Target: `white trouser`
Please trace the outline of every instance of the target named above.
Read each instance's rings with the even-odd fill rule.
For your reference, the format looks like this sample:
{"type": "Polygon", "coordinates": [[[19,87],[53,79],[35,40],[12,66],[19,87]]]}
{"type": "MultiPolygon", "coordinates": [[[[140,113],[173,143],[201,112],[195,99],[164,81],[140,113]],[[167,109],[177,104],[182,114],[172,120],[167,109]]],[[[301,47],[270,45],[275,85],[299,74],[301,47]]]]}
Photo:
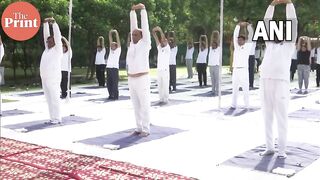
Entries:
{"type": "Polygon", "coordinates": [[[58,79],[42,79],[42,85],[45,97],[48,105],[50,117],[50,120],[55,121],[60,121],[61,123],[61,113],[60,94],[60,84],[61,78],[58,79]]]}
{"type": "Polygon", "coordinates": [[[267,150],[274,150],[273,126],[273,116],[274,114],[277,120],[278,132],[278,143],[279,153],[285,153],[286,146],[287,140],[287,132],[288,108],[290,95],[290,86],[289,82],[284,80],[268,79],[262,79],[262,77],[260,81],[261,97],[262,109],[265,125],[265,130],[266,146],[267,150]]]}
{"type": "Polygon", "coordinates": [[[128,77],[128,81],[131,99],[132,100],[135,116],[137,127],[137,131],[140,132],[145,132],[149,133],[150,131],[150,104],[151,106],[150,99],[150,79],[148,73],[147,75],[143,75],[139,77],[128,77]]]}
{"type": "Polygon", "coordinates": [[[160,102],[168,102],[169,98],[169,69],[165,70],[158,70],[158,87],[160,102]]]}
{"type": "Polygon", "coordinates": [[[249,104],[249,77],[248,68],[233,68],[232,81],[233,90],[232,91],[232,107],[236,108],[237,106],[237,100],[240,86],[242,88],[244,97],[244,103],[246,108],[248,108],[249,104]]]}
{"type": "Polygon", "coordinates": [[[212,92],[216,94],[217,96],[219,89],[219,66],[217,65],[213,66],[209,66],[211,79],[212,87],[212,92]]]}

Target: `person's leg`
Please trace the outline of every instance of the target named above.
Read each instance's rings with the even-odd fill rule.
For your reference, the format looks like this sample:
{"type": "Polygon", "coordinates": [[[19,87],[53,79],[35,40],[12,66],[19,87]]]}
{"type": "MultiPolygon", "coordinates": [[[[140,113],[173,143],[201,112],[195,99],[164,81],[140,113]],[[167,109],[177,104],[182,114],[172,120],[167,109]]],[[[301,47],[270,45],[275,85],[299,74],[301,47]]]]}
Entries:
{"type": "Polygon", "coordinates": [[[204,86],[207,86],[207,73],[206,68],[207,70],[207,64],[205,63],[202,64],[203,68],[202,66],[203,70],[202,69],[203,73],[203,76],[204,86]]]}
{"type": "Polygon", "coordinates": [[[219,90],[219,83],[220,73],[219,75],[220,67],[218,66],[214,66],[214,79],[215,89],[215,93],[218,94],[219,90]]]}
{"type": "Polygon", "coordinates": [[[62,77],[60,85],[61,91],[61,98],[65,98],[67,96],[67,92],[68,78],[68,72],[66,71],[61,71],[62,75],[61,73],[62,77]]]}
{"type": "Polygon", "coordinates": [[[101,83],[101,73],[100,68],[101,70],[100,65],[96,65],[96,78],[100,87],[101,83]]]}
{"type": "Polygon", "coordinates": [[[249,75],[249,87],[253,88],[254,80],[254,73],[255,57],[251,55],[249,57],[249,69],[248,67],[249,75]]]}
{"type": "Polygon", "coordinates": [[[197,67],[198,77],[199,86],[202,86],[202,77],[201,66],[198,62],[196,66],[197,66],[196,69],[197,67]]]}
{"type": "Polygon", "coordinates": [[[188,75],[188,78],[192,78],[193,74],[192,76],[192,60],[188,59],[186,59],[186,63],[188,75]]]}
{"type": "Polygon", "coordinates": [[[316,84],[318,88],[320,84],[320,64],[316,64],[316,84]]]}
{"type": "Polygon", "coordinates": [[[242,69],[242,73],[240,73],[244,76],[239,76],[244,78],[240,78],[243,80],[240,80],[243,91],[244,99],[245,108],[249,108],[249,74],[246,68],[242,68],[241,71],[242,69]]]}
{"type": "Polygon", "coordinates": [[[115,98],[114,97],[114,95],[112,89],[112,80],[113,82],[112,77],[113,79],[112,75],[111,68],[108,68],[106,69],[107,73],[107,80],[106,85],[107,83],[107,88],[109,95],[109,99],[115,98]]]}
{"type": "Polygon", "coordinates": [[[114,95],[115,97],[113,98],[118,99],[119,97],[119,90],[118,86],[119,80],[119,69],[115,68],[113,69],[114,75],[113,73],[114,79],[114,87],[113,85],[114,91],[114,95]]]}
{"type": "Polygon", "coordinates": [[[214,93],[216,93],[215,90],[215,85],[214,81],[215,83],[214,74],[214,66],[209,66],[210,77],[211,79],[212,89],[212,93],[216,94],[214,93]]]}
{"type": "Polygon", "coordinates": [[[41,79],[43,91],[44,91],[44,94],[48,107],[50,120],[53,120],[51,104],[50,102],[51,98],[50,96],[51,96],[48,85],[49,83],[48,84],[47,80],[41,79]]]}
{"type": "Polygon", "coordinates": [[[106,84],[105,79],[105,75],[106,65],[100,65],[102,66],[101,69],[102,67],[101,72],[101,82],[102,86],[105,86],[105,82],[106,84]]]}
{"type": "Polygon", "coordinates": [[[265,132],[266,150],[262,153],[261,154],[262,156],[269,155],[274,153],[274,147],[273,128],[273,110],[274,104],[273,102],[276,91],[274,91],[274,85],[273,80],[267,79],[260,79],[260,88],[261,106],[265,127],[265,132]]]}
{"type": "Polygon", "coordinates": [[[287,141],[287,137],[288,115],[288,110],[290,94],[290,85],[288,82],[279,80],[274,80],[276,84],[275,88],[274,88],[276,91],[275,96],[274,109],[275,115],[277,119],[278,131],[278,142],[279,156],[286,157],[286,153],[285,153],[287,141]]]}
{"type": "Polygon", "coordinates": [[[172,84],[173,88],[173,91],[176,91],[176,65],[173,65],[173,86],[172,84]]]}
{"type": "Polygon", "coordinates": [[[305,90],[307,91],[309,83],[310,70],[310,66],[306,65],[305,68],[304,72],[304,76],[305,80],[304,79],[305,85],[305,90]]]}
{"type": "Polygon", "coordinates": [[[233,68],[232,79],[232,88],[233,86],[232,93],[232,103],[231,107],[233,108],[237,108],[237,99],[239,91],[239,79],[238,70],[237,68],[233,68]]]}
{"type": "Polygon", "coordinates": [[[298,78],[299,92],[297,93],[301,93],[302,86],[303,80],[303,69],[302,65],[298,65],[297,67],[298,71],[298,78]]]}
{"type": "Polygon", "coordinates": [[[163,82],[164,84],[163,80],[164,80],[162,76],[163,75],[161,70],[158,70],[157,79],[158,89],[159,97],[159,101],[162,102],[163,102],[163,92],[164,90],[163,87],[164,89],[163,82]]]}
{"type": "Polygon", "coordinates": [[[173,85],[173,77],[174,75],[173,68],[174,70],[173,66],[175,65],[169,65],[170,78],[169,79],[169,90],[171,90],[171,88],[173,85]]]}
{"type": "Polygon", "coordinates": [[[145,133],[150,133],[150,80],[149,75],[144,75],[140,77],[139,78],[139,85],[138,90],[137,92],[140,103],[140,109],[139,111],[141,119],[142,125],[142,131],[145,133]]]}
{"type": "Polygon", "coordinates": [[[58,79],[57,80],[53,80],[50,84],[49,90],[50,96],[51,110],[53,119],[52,120],[54,121],[61,122],[62,118],[61,117],[61,109],[59,93],[60,91],[59,85],[60,83],[58,79]]]}
{"type": "Polygon", "coordinates": [[[138,81],[137,78],[128,77],[128,81],[130,94],[130,98],[132,102],[135,116],[136,124],[137,127],[135,131],[138,132],[142,132],[143,128],[142,127],[142,120],[140,116],[140,102],[137,94],[138,88],[139,85],[137,81],[138,81]]]}
{"type": "Polygon", "coordinates": [[[166,104],[169,100],[169,73],[167,70],[163,72],[162,76],[163,80],[162,79],[163,91],[163,95],[164,101],[166,104]]]}

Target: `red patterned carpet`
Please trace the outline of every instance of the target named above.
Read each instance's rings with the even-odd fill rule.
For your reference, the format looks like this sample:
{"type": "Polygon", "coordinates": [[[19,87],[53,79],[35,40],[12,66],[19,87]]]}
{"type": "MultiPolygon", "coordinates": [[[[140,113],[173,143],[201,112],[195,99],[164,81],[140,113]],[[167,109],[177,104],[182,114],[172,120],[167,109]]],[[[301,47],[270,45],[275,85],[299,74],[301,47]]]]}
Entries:
{"type": "Polygon", "coordinates": [[[141,179],[182,180],[194,179],[175,174],[138,166],[129,163],[110,160],[97,157],[75,154],[68,151],[53,149],[46,147],[35,145],[1,137],[0,140],[0,180],[13,179],[46,179],[50,180],[69,179],[83,180],[81,179],[100,180],[104,179],[113,180],[137,180],[141,179]]]}

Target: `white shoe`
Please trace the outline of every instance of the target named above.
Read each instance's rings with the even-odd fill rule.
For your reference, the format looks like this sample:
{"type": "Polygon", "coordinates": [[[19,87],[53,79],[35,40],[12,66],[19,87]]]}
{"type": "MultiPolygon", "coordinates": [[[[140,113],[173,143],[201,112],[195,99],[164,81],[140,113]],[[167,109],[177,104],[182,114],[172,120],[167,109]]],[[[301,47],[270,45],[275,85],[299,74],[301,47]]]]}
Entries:
{"type": "Polygon", "coordinates": [[[258,155],[263,156],[267,156],[272,155],[276,152],[273,150],[266,150],[258,155]]]}

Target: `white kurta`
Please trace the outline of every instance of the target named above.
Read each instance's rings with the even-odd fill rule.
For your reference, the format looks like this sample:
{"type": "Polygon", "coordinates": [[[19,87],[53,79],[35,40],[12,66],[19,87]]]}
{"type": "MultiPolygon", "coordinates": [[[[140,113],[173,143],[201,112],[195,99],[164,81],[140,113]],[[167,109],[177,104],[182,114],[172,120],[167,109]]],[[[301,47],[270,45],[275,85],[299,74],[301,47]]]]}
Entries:
{"type": "Polygon", "coordinates": [[[101,51],[98,51],[97,49],[95,60],[95,65],[105,65],[106,63],[105,57],[106,51],[105,47],[104,49],[103,47],[101,51]]]}
{"type": "MultiPolygon", "coordinates": [[[[141,132],[145,132],[149,133],[150,131],[150,79],[148,74],[137,77],[128,77],[128,81],[131,99],[133,104],[135,115],[137,127],[136,131],[141,132]]],[[[145,9],[141,9],[141,24],[142,38],[135,45],[131,40],[127,55],[128,74],[133,74],[144,73],[149,72],[149,52],[151,48],[151,40],[148,21],[147,13],[145,9]]],[[[131,36],[135,29],[138,29],[137,18],[136,12],[132,10],[130,13],[130,28],[131,36]]]]}
{"type": "Polygon", "coordinates": [[[44,23],[43,28],[45,49],[42,55],[40,65],[40,74],[45,97],[47,101],[49,109],[50,119],[52,121],[61,121],[60,103],[60,99],[59,95],[60,93],[61,71],[61,60],[63,53],[61,38],[61,33],[57,22],[52,25],[53,29],[55,46],[49,49],[46,42],[48,37],[50,36],[49,27],[49,23],[44,23]]]}
{"type": "Polygon", "coordinates": [[[160,102],[168,102],[169,96],[169,67],[170,51],[171,53],[170,46],[168,45],[164,47],[161,47],[161,45],[158,45],[157,49],[158,49],[157,67],[158,75],[158,87],[160,102]]]}
{"type": "Polygon", "coordinates": [[[119,60],[121,53],[121,47],[116,48],[118,49],[112,50],[110,47],[110,51],[107,61],[107,68],[114,68],[119,69],[119,60]]]}
{"type": "Polygon", "coordinates": [[[172,48],[171,47],[171,52],[170,56],[169,65],[176,65],[176,58],[178,50],[178,47],[176,46],[172,48]]]}
{"type": "Polygon", "coordinates": [[[61,71],[67,71],[71,72],[71,68],[72,70],[71,66],[72,52],[72,51],[70,47],[68,47],[68,51],[64,53],[63,54],[61,61],[61,71]]]}
{"type": "MultiPolygon", "coordinates": [[[[285,42],[277,44],[273,42],[266,42],[266,49],[264,59],[261,66],[261,78],[260,82],[261,94],[262,110],[265,123],[265,132],[266,144],[267,150],[274,150],[273,125],[273,115],[274,113],[278,123],[278,141],[279,153],[280,155],[285,153],[286,146],[287,140],[287,130],[288,108],[290,95],[290,67],[292,55],[295,49],[295,43],[297,35],[297,22],[293,22],[293,38],[292,42],[285,42]]],[[[294,6],[292,3],[286,4],[286,13],[287,19],[296,20],[296,14],[294,6]]],[[[272,19],[274,11],[274,6],[270,5],[267,10],[265,16],[265,21],[272,19]]]]}

